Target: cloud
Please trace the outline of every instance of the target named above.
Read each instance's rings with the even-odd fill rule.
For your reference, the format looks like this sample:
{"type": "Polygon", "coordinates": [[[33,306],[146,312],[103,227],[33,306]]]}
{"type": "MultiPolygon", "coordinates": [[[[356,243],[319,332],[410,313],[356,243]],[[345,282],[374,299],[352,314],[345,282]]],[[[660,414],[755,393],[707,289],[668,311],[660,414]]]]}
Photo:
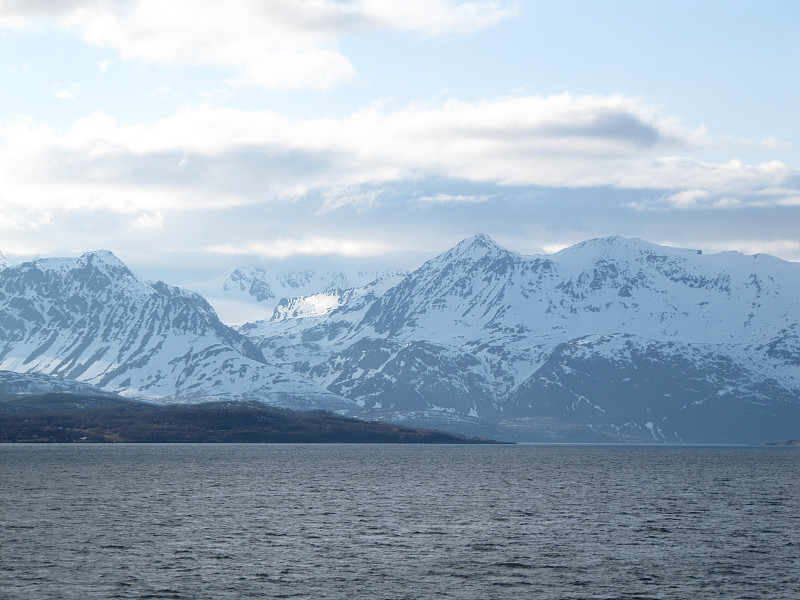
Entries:
{"type": "Polygon", "coordinates": [[[3,69],[3,73],[7,75],[15,74],[20,73],[29,73],[32,61],[29,60],[24,63],[19,65],[14,65],[8,66],[3,69]]]}
{"type": "Polygon", "coordinates": [[[345,80],[355,77],[355,68],[338,49],[338,40],[351,32],[367,30],[414,31],[429,36],[467,34],[493,25],[516,14],[516,9],[497,2],[458,2],[450,0],[415,0],[393,1],[355,0],[347,3],[330,0],[231,0],[226,3],[191,0],[94,0],[54,2],[43,0],[5,0],[0,27],[29,28],[57,26],[76,32],[89,44],[117,49],[123,59],[154,63],[223,67],[234,71],[233,82],[239,85],[253,85],[281,89],[328,89],[345,80]]]}
{"type": "Polygon", "coordinates": [[[163,229],[164,225],[164,220],[163,215],[159,212],[154,212],[150,213],[142,213],[133,221],[132,226],[135,229],[163,229]]]}
{"type": "Polygon", "coordinates": [[[685,208],[690,208],[697,205],[697,203],[708,198],[711,194],[709,190],[697,189],[688,189],[671,195],[665,200],[670,204],[676,207],[685,208]]]}
{"type": "Polygon", "coordinates": [[[68,100],[75,100],[80,94],[83,86],[79,83],[75,83],[67,87],[60,86],[56,89],[55,96],[56,98],[68,100]]]}
{"type": "MultiPolygon", "coordinates": [[[[432,254],[478,231],[488,231],[512,247],[534,251],[599,235],[631,235],[659,242],[659,236],[671,235],[696,248],[698,238],[726,240],[731,231],[751,231],[753,244],[792,238],[800,191],[800,172],[777,161],[749,165],[739,161],[711,162],[698,159],[705,151],[732,152],[729,140],[689,126],[634,97],[560,96],[499,98],[477,102],[451,100],[409,105],[399,109],[371,106],[337,119],[289,119],[274,112],[196,107],[149,124],[122,125],[107,113],[95,112],[61,129],[27,118],[0,119],[0,236],[4,251],[68,255],[103,247],[138,256],[161,267],[164,254],[200,256],[214,262],[325,256],[351,257],[432,254]]],[[[796,250],[784,244],[784,258],[800,259],[796,250]]]]}
{"type": "Polygon", "coordinates": [[[44,226],[51,222],[51,213],[47,212],[41,212],[35,213],[20,210],[10,211],[4,210],[0,212],[0,232],[6,233],[11,231],[28,232],[33,232],[39,230],[44,226]]]}
{"type": "Polygon", "coordinates": [[[424,105],[414,104],[392,111],[370,106],[339,119],[287,119],[273,112],[202,107],[184,110],[150,125],[119,125],[111,115],[99,112],[77,120],[65,131],[28,119],[13,119],[0,124],[0,204],[22,210],[104,210],[135,215],[166,210],[209,209],[319,198],[317,211],[328,212],[348,206],[367,211],[384,200],[383,190],[406,183],[409,187],[405,197],[393,193],[390,202],[410,201],[428,205],[491,201],[502,189],[525,187],[642,189],[663,191],[629,203],[630,209],[665,210],[792,204],[800,194],[800,171],[776,160],[750,165],[734,159],[724,163],[707,162],[695,157],[710,148],[724,152],[729,141],[711,136],[702,128],[690,129],[636,98],[558,95],[505,98],[475,102],[452,100],[424,105]],[[488,185],[480,194],[413,190],[413,183],[438,179],[488,185]]]}
{"type": "Polygon", "coordinates": [[[353,3],[353,10],[375,28],[395,30],[418,31],[430,36],[435,36],[470,33],[493,25],[502,20],[515,16],[518,12],[515,6],[496,2],[451,2],[443,0],[410,0],[391,2],[376,2],[368,0],[353,3]]]}
{"type": "Polygon", "coordinates": [[[322,195],[323,203],[322,207],[314,213],[317,215],[324,214],[346,206],[355,207],[359,210],[364,210],[375,203],[380,193],[380,189],[373,189],[364,191],[358,190],[353,190],[348,186],[339,186],[333,185],[324,191],[322,195]]]}
{"type": "Polygon", "coordinates": [[[417,202],[422,205],[431,204],[473,204],[486,202],[493,197],[490,195],[456,195],[443,193],[439,193],[434,195],[424,196],[417,199],[417,202]]]}
{"type": "Polygon", "coordinates": [[[283,259],[297,255],[319,256],[332,254],[350,257],[362,257],[399,251],[398,247],[372,241],[342,238],[318,237],[311,238],[301,237],[277,239],[269,242],[258,242],[246,244],[232,244],[208,247],[204,250],[213,254],[236,255],[244,256],[253,255],[263,259],[283,259]]]}

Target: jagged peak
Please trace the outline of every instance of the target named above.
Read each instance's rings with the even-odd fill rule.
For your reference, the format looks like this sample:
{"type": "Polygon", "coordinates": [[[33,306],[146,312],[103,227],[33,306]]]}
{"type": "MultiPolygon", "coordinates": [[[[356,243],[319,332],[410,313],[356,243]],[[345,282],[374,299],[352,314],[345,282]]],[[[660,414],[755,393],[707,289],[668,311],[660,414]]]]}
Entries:
{"type": "Polygon", "coordinates": [[[96,266],[106,265],[125,268],[127,269],[127,266],[112,252],[108,250],[97,250],[87,252],[81,255],[79,260],[83,261],[86,264],[96,266]]]}
{"type": "Polygon", "coordinates": [[[483,233],[479,233],[461,241],[457,246],[464,245],[468,247],[478,247],[504,249],[487,234],[483,233]]]}
{"type": "Polygon", "coordinates": [[[32,271],[38,271],[48,276],[75,282],[87,282],[99,275],[102,280],[110,280],[115,288],[125,287],[133,293],[148,295],[153,293],[153,289],[148,284],[133,273],[113,252],[106,250],[99,250],[84,253],[77,257],[55,257],[41,258],[2,270],[2,274],[7,274],[12,277],[32,271]]]}
{"type": "Polygon", "coordinates": [[[224,271],[221,278],[225,281],[244,281],[248,283],[254,279],[267,277],[267,273],[266,270],[260,267],[236,267],[224,271]]]}
{"type": "Polygon", "coordinates": [[[74,269],[88,266],[99,267],[109,267],[128,270],[127,266],[112,252],[107,250],[98,250],[84,253],[78,257],[54,257],[42,258],[35,260],[32,264],[39,269],[65,272],[74,269]]]}
{"type": "Polygon", "coordinates": [[[9,266],[10,266],[10,264],[6,258],[2,251],[0,251],[0,270],[1,270],[9,266]]]}
{"type": "Polygon", "coordinates": [[[486,234],[481,233],[465,239],[439,257],[439,258],[448,261],[464,258],[478,259],[485,256],[506,254],[510,252],[501,246],[486,234]]]}

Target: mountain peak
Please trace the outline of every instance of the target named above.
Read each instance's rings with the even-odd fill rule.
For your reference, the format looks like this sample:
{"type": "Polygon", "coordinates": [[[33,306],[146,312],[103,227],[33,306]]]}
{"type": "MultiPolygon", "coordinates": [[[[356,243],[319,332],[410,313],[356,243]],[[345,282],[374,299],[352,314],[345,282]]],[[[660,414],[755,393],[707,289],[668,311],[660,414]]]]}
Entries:
{"type": "Polygon", "coordinates": [[[448,251],[443,256],[448,260],[470,257],[474,259],[489,255],[494,255],[507,253],[508,251],[494,241],[491,237],[483,233],[474,236],[464,239],[448,251]]]}
{"type": "Polygon", "coordinates": [[[35,268],[47,271],[53,271],[66,273],[74,269],[81,269],[89,267],[115,271],[123,271],[133,276],[126,265],[112,252],[107,250],[99,250],[87,252],[78,257],[63,257],[41,258],[29,263],[35,268]]]}
{"type": "Polygon", "coordinates": [[[501,248],[488,234],[483,233],[479,233],[463,240],[459,245],[464,244],[470,246],[474,246],[490,248],[501,248]]]}
{"type": "Polygon", "coordinates": [[[656,244],[637,238],[630,238],[616,235],[607,237],[593,238],[589,239],[564,249],[555,254],[562,260],[571,258],[582,261],[588,256],[619,259],[632,258],[643,254],[674,255],[687,256],[701,254],[701,251],[676,248],[656,244]]]}
{"type": "Polygon", "coordinates": [[[9,262],[7,260],[4,254],[0,251],[0,270],[1,270],[9,266],[9,262]]]}
{"type": "Polygon", "coordinates": [[[629,248],[647,246],[653,245],[638,238],[629,238],[617,235],[603,237],[591,238],[571,246],[571,248],[595,248],[599,249],[614,248],[629,248]]]}
{"type": "Polygon", "coordinates": [[[108,250],[97,250],[83,253],[79,259],[89,265],[97,266],[106,265],[127,268],[125,264],[112,252],[108,250]]]}

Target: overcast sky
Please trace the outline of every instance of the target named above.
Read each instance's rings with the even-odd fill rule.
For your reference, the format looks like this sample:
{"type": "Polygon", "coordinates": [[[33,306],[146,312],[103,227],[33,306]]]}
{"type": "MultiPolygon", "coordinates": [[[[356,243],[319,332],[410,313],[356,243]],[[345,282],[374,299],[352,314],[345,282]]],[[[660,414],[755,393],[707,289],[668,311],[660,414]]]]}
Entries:
{"type": "Polygon", "coordinates": [[[800,3],[795,0],[602,1],[586,0],[463,2],[452,0],[353,1],[231,0],[0,0],[0,248],[12,263],[36,256],[73,256],[92,249],[111,249],[139,273],[181,284],[202,272],[244,264],[355,259],[410,269],[472,234],[485,232],[510,249],[529,254],[550,252],[591,237],[620,235],[708,251],[764,252],[800,261],[800,76],[800,3]]]}

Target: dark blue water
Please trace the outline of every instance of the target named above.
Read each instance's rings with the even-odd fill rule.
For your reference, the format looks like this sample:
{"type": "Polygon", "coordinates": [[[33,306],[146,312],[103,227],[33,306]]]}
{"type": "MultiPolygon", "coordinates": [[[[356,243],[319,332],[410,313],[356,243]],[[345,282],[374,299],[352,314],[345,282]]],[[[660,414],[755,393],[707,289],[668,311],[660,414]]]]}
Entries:
{"type": "Polygon", "coordinates": [[[391,599],[417,598],[656,599],[800,599],[800,451],[795,449],[550,446],[485,447],[308,445],[0,445],[0,598],[15,599],[173,598],[178,599],[304,598],[391,599]]]}

